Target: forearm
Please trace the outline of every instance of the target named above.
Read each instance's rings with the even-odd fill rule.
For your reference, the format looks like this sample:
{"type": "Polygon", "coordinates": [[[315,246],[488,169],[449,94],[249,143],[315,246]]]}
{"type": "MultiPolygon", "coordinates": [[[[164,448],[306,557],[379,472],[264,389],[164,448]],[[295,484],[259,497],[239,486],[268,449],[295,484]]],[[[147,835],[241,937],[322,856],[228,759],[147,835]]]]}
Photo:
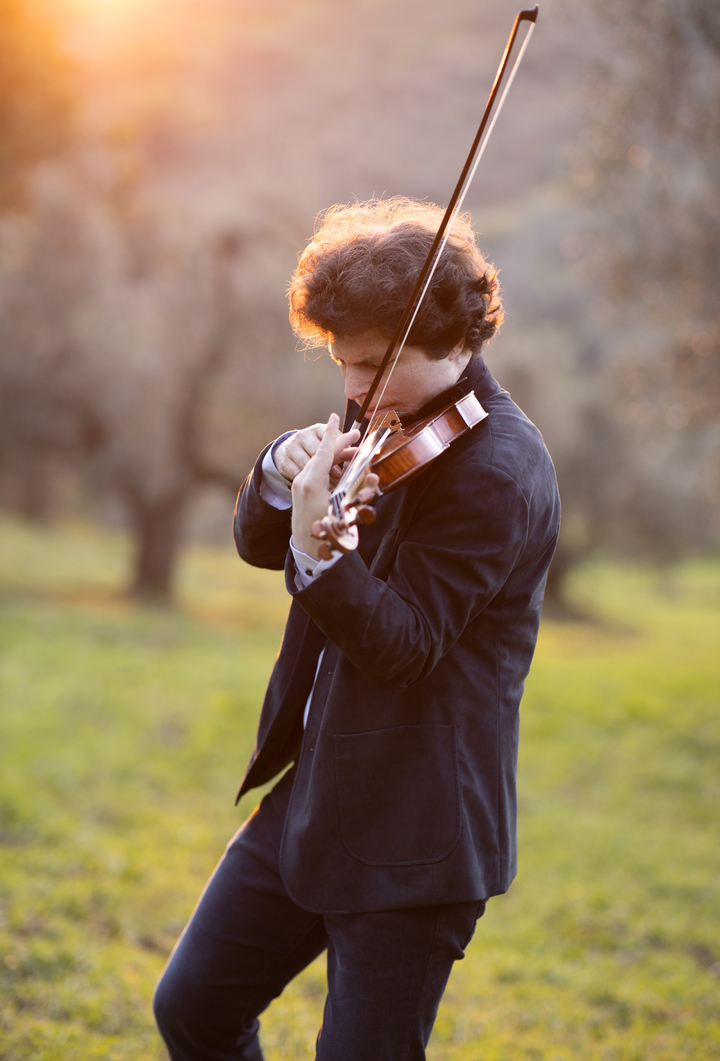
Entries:
{"type": "Polygon", "coordinates": [[[411,684],[423,676],[423,669],[434,665],[431,633],[413,606],[388,589],[387,583],[370,575],[358,553],[352,552],[343,557],[329,570],[303,585],[298,579],[294,563],[289,555],[286,567],[286,576],[288,588],[316,624],[356,667],[380,687],[396,688],[411,684]]]}
{"type": "Polygon", "coordinates": [[[233,524],[234,538],[238,552],[242,559],[254,566],[279,570],[283,568],[288,550],[291,530],[291,508],[277,508],[262,497],[261,488],[263,459],[271,447],[267,447],[259,457],[252,472],[243,484],[239,493],[236,505],[233,524]]]}

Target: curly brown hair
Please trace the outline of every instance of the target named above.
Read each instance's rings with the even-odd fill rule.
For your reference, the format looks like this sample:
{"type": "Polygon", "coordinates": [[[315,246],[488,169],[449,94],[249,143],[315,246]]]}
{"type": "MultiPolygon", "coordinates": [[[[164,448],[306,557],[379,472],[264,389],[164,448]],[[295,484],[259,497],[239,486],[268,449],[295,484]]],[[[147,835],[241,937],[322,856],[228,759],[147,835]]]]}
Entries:
{"type": "MultiPolygon", "coordinates": [[[[443,210],[434,204],[400,197],[332,206],[321,215],[314,237],[301,255],[289,286],[290,320],[294,331],[307,347],[328,345],[336,338],[345,338],[375,330],[388,340],[392,338],[442,219],[443,210]]],[[[458,215],[428,291],[408,337],[408,344],[422,348],[431,358],[442,359],[462,340],[475,356],[498,329],[503,318],[497,270],[482,256],[468,213],[458,215]]]]}

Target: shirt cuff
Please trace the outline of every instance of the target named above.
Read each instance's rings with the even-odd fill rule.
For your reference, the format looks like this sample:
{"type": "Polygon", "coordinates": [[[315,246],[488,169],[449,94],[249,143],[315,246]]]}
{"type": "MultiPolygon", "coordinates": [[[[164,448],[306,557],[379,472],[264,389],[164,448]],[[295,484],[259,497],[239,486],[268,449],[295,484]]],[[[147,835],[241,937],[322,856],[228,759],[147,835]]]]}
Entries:
{"type": "Polygon", "coordinates": [[[290,548],[296,565],[296,583],[302,589],[307,588],[312,581],[330,568],[342,557],[343,553],[338,550],[333,550],[333,556],[327,560],[319,560],[297,549],[290,538],[290,548]]]}
{"type": "Polygon", "coordinates": [[[291,432],[278,438],[266,452],[261,465],[262,475],[259,488],[262,499],[276,509],[285,510],[292,507],[291,485],[288,481],[278,470],[274,462],[273,454],[278,443],[286,439],[295,432],[291,432]]]}

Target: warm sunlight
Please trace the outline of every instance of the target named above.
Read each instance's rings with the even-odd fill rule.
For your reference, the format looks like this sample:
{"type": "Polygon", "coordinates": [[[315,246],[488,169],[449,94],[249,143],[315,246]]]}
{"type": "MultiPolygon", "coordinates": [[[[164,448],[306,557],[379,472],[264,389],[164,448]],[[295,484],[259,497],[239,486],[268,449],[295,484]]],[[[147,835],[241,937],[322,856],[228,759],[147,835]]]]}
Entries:
{"type": "Polygon", "coordinates": [[[172,6],[172,0],[53,0],[55,8],[62,14],[68,15],[72,18],[84,18],[107,15],[112,17],[136,14],[143,11],[153,12],[172,6]]]}
{"type": "Polygon", "coordinates": [[[123,10],[145,8],[149,6],[158,6],[166,1],[164,0],[74,0],[74,6],[78,9],[84,9],[89,11],[100,10],[123,10]]]}

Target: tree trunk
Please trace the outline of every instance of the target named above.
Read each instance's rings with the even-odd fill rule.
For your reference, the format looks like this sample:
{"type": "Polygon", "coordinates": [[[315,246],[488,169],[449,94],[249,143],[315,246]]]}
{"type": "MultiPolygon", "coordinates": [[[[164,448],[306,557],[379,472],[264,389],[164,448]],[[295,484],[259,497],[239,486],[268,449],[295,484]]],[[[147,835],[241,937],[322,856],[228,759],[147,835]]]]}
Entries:
{"type": "Polygon", "coordinates": [[[549,569],[546,584],[543,611],[543,616],[552,619],[568,621],[585,621],[589,618],[588,614],[568,599],[567,592],[567,580],[570,573],[583,557],[576,551],[563,547],[561,541],[549,569]]]}
{"type": "Polygon", "coordinates": [[[172,596],[173,583],[180,542],[181,521],[186,499],[181,495],[155,502],[141,502],[136,499],[133,506],[136,543],[135,573],[131,591],[134,596],[149,602],[159,604],[170,604],[172,596]]]}

